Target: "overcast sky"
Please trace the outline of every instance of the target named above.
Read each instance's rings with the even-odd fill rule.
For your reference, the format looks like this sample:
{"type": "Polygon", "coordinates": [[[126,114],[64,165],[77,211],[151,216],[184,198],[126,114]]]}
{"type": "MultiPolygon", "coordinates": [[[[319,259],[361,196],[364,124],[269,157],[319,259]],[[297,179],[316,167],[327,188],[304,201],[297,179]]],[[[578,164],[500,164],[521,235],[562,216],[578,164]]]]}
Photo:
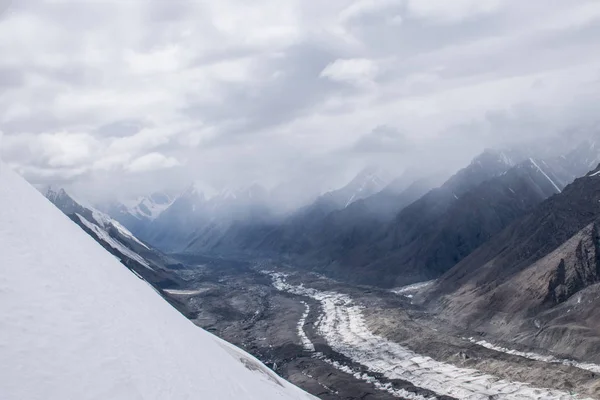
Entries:
{"type": "Polygon", "coordinates": [[[0,0],[0,129],[3,133],[1,156],[34,183],[57,183],[91,191],[90,197],[105,193],[132,194],[198,179],[216,187],[260,183],[269,186],[288,180],[328,185],[343,181],[365,164],[382,163],[396,171],[425,164],[459,166],[484,147],[499,145],[507,141],[545,137],[573,126],[593,124],[598,115],[600,87],[600,2],[595,0],[325,0],[13,0],[0,0]]]}

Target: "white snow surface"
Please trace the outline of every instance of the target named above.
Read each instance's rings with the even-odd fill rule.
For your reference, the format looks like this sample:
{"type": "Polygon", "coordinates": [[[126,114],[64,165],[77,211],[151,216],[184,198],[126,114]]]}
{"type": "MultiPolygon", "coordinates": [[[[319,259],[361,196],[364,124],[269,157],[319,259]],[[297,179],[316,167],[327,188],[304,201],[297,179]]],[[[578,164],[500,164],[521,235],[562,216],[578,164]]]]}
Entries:
{"type": "Polygon", "coordinates": [[[122,203],[128,210],[130,214],[139,218],[146,218],[150,220],[154,220],[165,210],[172,205],[173,201],[167,202],[169,203],[159,204],[153,201],[147,197],[139,197],[133,201],[127,201],[122,203]]]}
{"type": "Polygon", "coordinates": [[[251,356],[195,326],[156,294],[145,282],[141,281],[34,189],[4,165],[0,165],[0,360],[0,397],[4,400],[39,400],[89,399],[106,400],[184,399],[262,400],[315,398],[280,378],[251,356]]]}
{"type": "Polygon", "coordinates": [[[366,367],[371,371],[379,373],[389,379],[399,379],[407,381],[418,387],[428,389],[440,395],[446,395],[466,400],[488,400],[492,398],[500,400],[555,400],[580,399],[577,395],[552,389],[536,388],[521,382],[508,381],[473,369],[463,368],[435,360],[427,356],[420,355],[396,343],[374,334],[369,329],[362,315],[363,309],[352,300],[348,295],[331,291],[321,291],[301,285],[292,285],[286,282],[286,274],[275,272],[263,271],[272,277],[274,287],[282,291],[311,298],[321,303],[322,313],[316,326],[319,333],[335,351],[366,367]]]}

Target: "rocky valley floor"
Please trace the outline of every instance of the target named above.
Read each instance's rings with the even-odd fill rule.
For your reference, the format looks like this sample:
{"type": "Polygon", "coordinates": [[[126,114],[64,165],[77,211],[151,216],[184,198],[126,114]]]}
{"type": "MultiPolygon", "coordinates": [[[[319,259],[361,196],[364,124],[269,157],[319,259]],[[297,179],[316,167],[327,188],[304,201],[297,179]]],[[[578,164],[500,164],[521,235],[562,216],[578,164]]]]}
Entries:
{"type": "Polygon", "coordinates": [[[177,273],[186,282],[184,287],[164,291],[167,299],[197,325],[223,338],[256,356],[283,377],[322,399],[600,399],[600,365],[581,363],[528,349],[512,349],[509,344],[499,344],[490,338],[456,330],[411,303],[412,292],[420,290],[420,286],[392,291],[346,285],[320,276],[266,263],[254,263],[196,258],[186,258],[177,273]]]}

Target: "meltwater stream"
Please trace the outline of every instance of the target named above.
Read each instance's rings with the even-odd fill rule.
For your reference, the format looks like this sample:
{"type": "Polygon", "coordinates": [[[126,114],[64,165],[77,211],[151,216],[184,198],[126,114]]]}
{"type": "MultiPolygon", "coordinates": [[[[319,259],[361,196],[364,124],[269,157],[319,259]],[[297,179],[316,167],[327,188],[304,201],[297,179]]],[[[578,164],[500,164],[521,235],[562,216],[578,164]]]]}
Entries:
{"type": "MultiPolygon", "coordinates": [[[[297,295],[309,297],[320,303],[322,312],[316,324],[317,331],[333,350],[364,366],[370,371],[381,374],[388,379],[397,379],[409,382],[413,385],[436,393],[466,400],[487,400],[491,399],[522,400],[552,400],[581,399],[573,394],[552,389],[536,388],[525,383],[509,381],[471,369],[461,368],[420,355],[398,344],[376,335],[369,330],[362,316],[362,309],[347,295],[331,291],[321,291],[299,285],[292,285],[286,282],[286,275],[278,272],[266,272],[271,276],[275,289],[297,295]]],[[[314,347],[304,332],[300,332],[308,315],[308,304],[306,311],[299,323],[299,331],[305,350],[314,352],[314,347]]],[[[409,399],[422,399],[422,396],[402,390],[392,394],[409,399]]],[[[342,370],[349,369],[330,360],[325,360],[342,370]]]]}

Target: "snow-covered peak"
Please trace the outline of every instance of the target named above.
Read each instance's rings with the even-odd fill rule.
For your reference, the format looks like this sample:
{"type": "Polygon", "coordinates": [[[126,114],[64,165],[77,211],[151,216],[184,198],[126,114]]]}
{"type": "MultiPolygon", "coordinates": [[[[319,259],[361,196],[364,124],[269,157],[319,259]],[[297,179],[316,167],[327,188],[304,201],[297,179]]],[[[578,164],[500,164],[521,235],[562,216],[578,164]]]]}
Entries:
{"type": "Polygon", "coordinates": [[[345,207],[356,201],[370,196],[384,189],[386,185],[390,183],[389,175],[377,167],[369,166],[358,173],[356,177],[349,182],[348,184],[340,189],[330,192],[326,195],[342,206],[345,207]]]}
{"type": "Polygon", "coordinates": [[[22,179],[4,166],[0,165],[0,299],[0,312],[3,322],[0,331],[0,359],[12,361],[0,363],[0,392],[4,400],[39,399],[53,400],[72,399],[106,399],[119,400],[142,399],[189,399],[306,400],[314,398],[280,378],[253,357],[195,326],[166,302],[143,281],[134,276],[109,253],[22,179]]]}
{"type": "Polygon", "coordinates": [[[154,220],[166,209],[172,204],[173,200],[169,194],[158,192],[147,196],[139,197],[133,201],[125,203],[124,204],[130,214],[136,217],[144,219],[154,220]]]}
{"type": "Polygon", "coordinates": [[[384,175],[384,173],[382,169],[378,166],[374,165],[370,165],[361,170],[354,179],[355,180],[362,181],[376,179],[381,179],[380,175],[384,175]]]}
{"type": "Polygon", "coordinates": [[[66,196],[67,196],[66,191],[61,187],[53,185],[48,185],[41,189],[42,195],[43,193],[45,197],[54,202],[55,201],[66,196]]]}
{"type": "Polygon", "coordinates": [[[487,148],[471,162],[471,165],[487,165],[494,164],[499,165],[505,167],[512,167],[523,161],[524,157],[520,152],[510,149],[504,149],[500,150],[487,148]]]}

